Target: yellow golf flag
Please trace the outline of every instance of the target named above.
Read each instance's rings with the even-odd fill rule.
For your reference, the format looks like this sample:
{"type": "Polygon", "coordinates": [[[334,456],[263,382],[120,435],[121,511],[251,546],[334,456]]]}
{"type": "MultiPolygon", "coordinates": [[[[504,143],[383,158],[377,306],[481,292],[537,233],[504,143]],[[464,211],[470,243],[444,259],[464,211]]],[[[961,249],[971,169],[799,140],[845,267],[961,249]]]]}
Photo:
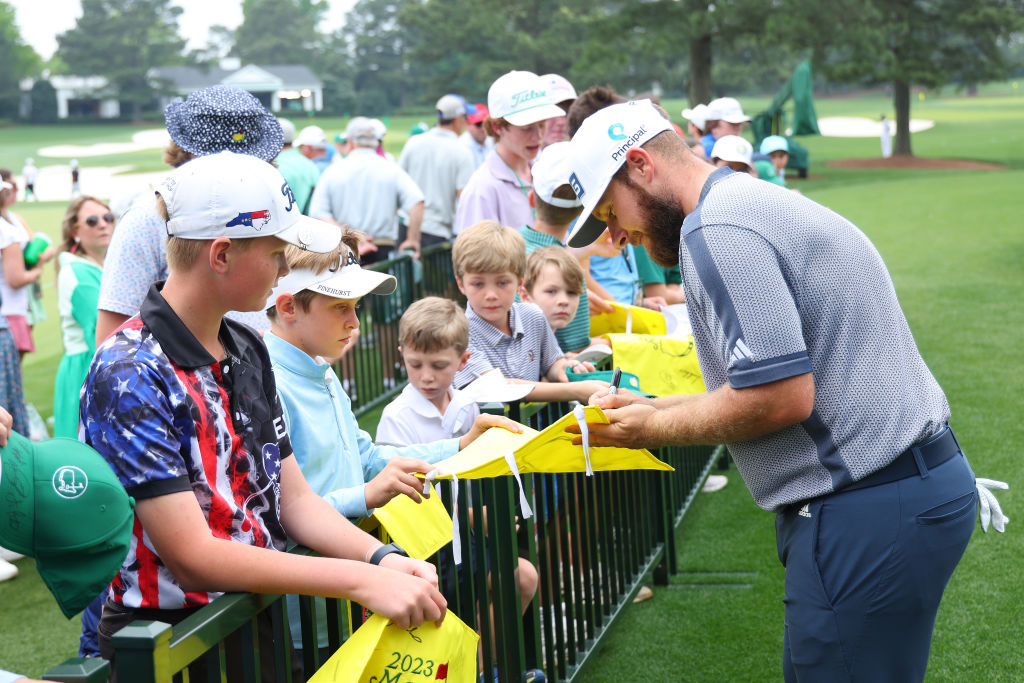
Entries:
{"type": "MultiPolygon", "coordinates": [[[[525,426],[521,435],[498,428],[490,429],[457,454],[435,464],[438,473],[437,478],[446,478],[453,474],[460,478],[483,478],[513,475],[505,456],[507,452],[513,454],[519,473],[570,473],[587,471],[587,459],[582,445],[572,445],[572,439],[576,436],[565,431],[568,425],[577,423],[576,416],[570,412],[540,432],[525,426]]],[[[649,469],[673,471],[671,466],[659,460],[645,449],[632,449],[594,446],[589,448],[589,460],[592,471],[649,469]]],[[[607,424],[608,420],[601,408],[594,406],[584,408],[585,422],[607,424]]]]}
{"type": "Polygon", "coordinates": [[[590,337],[596,337],[611,333],[629,333],[659,335],[665,335],[667,331],[667,326],[664,314],[658,311],[636,306],[628,306],[612,301],[607,301],[615,309],[610,313],[601,313],[590,317],[590,337]]]}
{"type": "Polygon", "coordinates": [[[424,499],[418,504],[406,495],[398,495],[382,507],[375,509],[374,515],[387,532],[390,537],[412,557],[416,559],[426,560],[451,540],[452,520],[434,489],[430,486],[430,497],[424,499]]]}
{"type": "Polygon", "coordinates": [[[418,627],[403,629],[379,614],[372,615],[327,661],[309,680],[309,683],[362,683],[447,681],[451,683],[475,683],[477,679],[477,645],[480,637],[449,610],[439,628],[429,621],[418,627]]]}
{"type": "Polygon", "coordinates": [[[615,365],[636,375],[644,392],[658,396],[677,394],[704,393],[706,390],[697,358],[692,334],[684,338],[639,334],[607,334],[612,346],[615,365]]]}

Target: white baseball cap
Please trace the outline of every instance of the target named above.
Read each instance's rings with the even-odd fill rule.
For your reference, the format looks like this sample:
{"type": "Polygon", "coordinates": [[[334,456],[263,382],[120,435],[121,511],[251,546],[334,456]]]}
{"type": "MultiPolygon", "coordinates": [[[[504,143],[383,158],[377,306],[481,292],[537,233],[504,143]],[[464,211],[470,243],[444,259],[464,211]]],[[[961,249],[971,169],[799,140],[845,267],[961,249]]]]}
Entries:
{"type": "Polygon", "coordinates": [[[531,172],[533,179],[533,190],[537,196],[546,203],[556,207],[569,208],[581,207],[583,203],[578,198],[568,199],[553,196],[554,191],[561,186],[569,184],[572,171],[570,164],[570,142],[556,142],[544,148],[531,168],[531,172]]]}
{"type": "Polygon", "coordinates": [[[277,120],[281,128],[283,135],[283,144],[290,144],[295,140],[296,134],[296,129],[293,123],[286,119],[278,117],[277,120]]]}
{"type": "Polygon", "coordinates": [[[265,308],[274,307],[279,297],[284,294],[296,294],[304,290],[308,290],[336,298],[345,299],[357,299],[370,294],[387,295],[393,293],[397,287],[397,280],[393,275],[361,268],[355,255],[345,246],[342,266],[336,270],[328,270],[318,273],[311,269],[293,269],[287,275],[280,279],[267,301],[265,308]]]}
{"type": "Polygon", "coordinates": [[[739,124],[751,121],[750,117],[745,115],[739,103],[736,99],[729,97],[723,97],[711,101],[708,105],[708,110],[706,116],[706,120],[717,120],[724,121],[735,124],[739,124]]]}
{"type": "Polygon", "coordinates": [[[164,200],[170,217],[166,224],[167,235],[192,240],[214,239],[219,237],[246,238],[273,236],[308,251],[326,253],[336,248],[341,240],[341,231],[338,226],[302,215],[287,182],[272,165],[253,156],[224,151],[193,159],[175,169],[156,187],[155,192],[164,200]]]}
{"type": "Polygon", "coordinates": [[[488,94],[488,108],[490,116],[495,119],[503,118],[513,125],[524,126],[556,117],[565,116],[565,112],[552,101],[548,94],[547,84],[533,72],[523,71],[512,71],[500,77],[491,85],[488,94]]]}
{"type": "Polygon", "coordinates": [[[293,146],[298,147],[304,145],[320,148],[326,148],[328,144],[327,137],[324,131],[321,127],[315,125],[311,125],[303,128],[294,140],[293,146]]]}
{"type": "Polygon", "coordinates": [[[712,160],[717,159],[721,159],[728,162],[738,162],[746,164],[748,167],[752,167],[752,162],[753,148],[752,144],[742,137],[733,135],[729,135],[721,137],[715,142],[710,156],[712,160]]]}
{"type": "Polygon", "coordinates": [[[557,104],[569,100],[576,100],[577,94],[571,83],[565,78],[558,74],[552,73],[541,76],[542,81],[546,84],[549,98],[553,103],[557,104]]]}
{"type": "Polygon", "coordinates": [[[358,146],[375,146],[379,139],[377,135],[377,128],[371,119],[361,116],[356,116],[350,120],[346,127],[345,134],[348,141],[358,146]]]}
{"type": "Polygon", "coordinates": [[[592,243],[605,229],[605,223],[591,215],[615,174],[624,163],[627,151],[641,146],[660,133],[673,130],[671,124],[648,99],[615,104],[601,109],[587,117],[570,142],[570,184],[583,204],[582,216],[569,236],[568,246],[581,247],[592,243]]]}
{"type": "Polygon", "coordinates": [[[708,105],[701,103],[692,108],[684,108],[681,113],[683,117],[692,123],[703,132],[706,128],[708,105]]]}

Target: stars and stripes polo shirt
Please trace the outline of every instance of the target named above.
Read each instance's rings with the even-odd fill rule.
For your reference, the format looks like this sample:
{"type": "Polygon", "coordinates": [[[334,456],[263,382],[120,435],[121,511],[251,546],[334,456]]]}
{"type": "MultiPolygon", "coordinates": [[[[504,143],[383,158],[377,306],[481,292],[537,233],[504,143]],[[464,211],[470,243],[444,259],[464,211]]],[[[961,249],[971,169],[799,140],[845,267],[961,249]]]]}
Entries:
{"type": "MultiPolygon", "coordinates": [[[[128,320],[97,351],[82,390],[80,439],[98,451],[110,464],[130,495],[140,500],[184,491],[193,491],[215,537],[283,552],[287,538],[280,520],[280,476],[282,459],[292,455],[267,351],[260,337],[247,326],[225,319],[218,335],[228,358],[218,362],[201,345],[162,297],[159,284],[151,287],[138,316],[128,320]]],[[[179,609],[203,606],[221,594],[213,592],[185,592],[158,555],[137,516],[130,550],[111,586],[111,598],[129,608],[179,609]]]]}

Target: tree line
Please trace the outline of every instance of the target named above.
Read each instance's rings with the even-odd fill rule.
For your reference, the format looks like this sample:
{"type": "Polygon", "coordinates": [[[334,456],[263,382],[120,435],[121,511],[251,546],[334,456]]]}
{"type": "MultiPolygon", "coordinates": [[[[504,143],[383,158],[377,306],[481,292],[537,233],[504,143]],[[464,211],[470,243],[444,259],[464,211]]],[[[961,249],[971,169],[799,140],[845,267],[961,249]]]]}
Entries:
{"type": "Polygon", "coordinates": [[[786,81],[796,63],[810,58],[820,85],[888,85],[893,93],[898,130],[909,145],[910,86],[933,87],[954,83],[967,86],[1019,72],[1024,64],[1024,0],[804,0],[359,0],[348,13],[343,27],[331,33],[320,30],[329,0],[242,0],[243,21],[237,28],[215,27],[208,46],[188,53],[177,22],[182,10],[171,0],[82,0],[82,14],[75,26],[59,36],[57,52],[46,66],[21,40],[9,4],[0,0],[0,58],[7,67],[1,85],[0,116],[9,116],[18,78],[38,75],[45,65],[52,73],[106,76],[117,96],[136,117],[162,88],[147,77],[151,67],[185,64],[214,65],[223,56],[238,57],[243,64],[303,64],[323,80],[325,113],[383,114],[429,104],[444,92],[460,92],[473,99],[484,99],[490,81],[512,68],[561,73],[580,88],[606,83],[627,94],[650,91],[702,103],[724,94],[773,92],[786,81]]]}

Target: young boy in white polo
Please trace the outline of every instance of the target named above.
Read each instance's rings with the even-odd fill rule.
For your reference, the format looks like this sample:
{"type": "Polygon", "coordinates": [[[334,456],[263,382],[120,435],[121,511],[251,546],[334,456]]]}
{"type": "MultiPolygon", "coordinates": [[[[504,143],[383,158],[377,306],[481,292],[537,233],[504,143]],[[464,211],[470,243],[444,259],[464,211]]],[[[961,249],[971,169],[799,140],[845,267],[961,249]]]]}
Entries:
{"type": "Polygon", "coordinates": [[[413,303],[403,314],[399,323],[399,349],[410,381],[401,394],[384,408],[376,432],[377,442],[399,446],[440,440],[460,436],[469,431],[480,412],[476,402],[452,386],[456,373],[464,367],[469,358],[469,323],[463,310],[452,300],[439,297],[427,297],[413,303]]]}
{"type": "MultiPolygon", "coordinates": [[[[226,591],[307,594],[351,599],[406,626],[443,619],[446,604],[438,589],[433,566],[401,555],[355,527],[309,487],[293,454],[265,345],[254,330],[224,318],[226,311],[260,311],[279,277],[289,273],[284,254],[287,243],[318,253],[336,249],[341,230],[301,215],[284,178],[271,165],[253,157],[224,152],[195,159],[172,172],[156,189],[158,209],[166,216],[169,280],[152,287],[137,317],[129,319],[98,349],[82,393],[80,437],[106,458],[129,494],[136,499],[134,536],[129,553],[113,582],[99,627],[101,653],[112,659],[111,634],[137,619],[179,622],[226,591]],[[289,538],[325,556],[315,557],[283,553],[289,538]]],[[[228,661],[229,674],[240,662],[228,661]]]]}

